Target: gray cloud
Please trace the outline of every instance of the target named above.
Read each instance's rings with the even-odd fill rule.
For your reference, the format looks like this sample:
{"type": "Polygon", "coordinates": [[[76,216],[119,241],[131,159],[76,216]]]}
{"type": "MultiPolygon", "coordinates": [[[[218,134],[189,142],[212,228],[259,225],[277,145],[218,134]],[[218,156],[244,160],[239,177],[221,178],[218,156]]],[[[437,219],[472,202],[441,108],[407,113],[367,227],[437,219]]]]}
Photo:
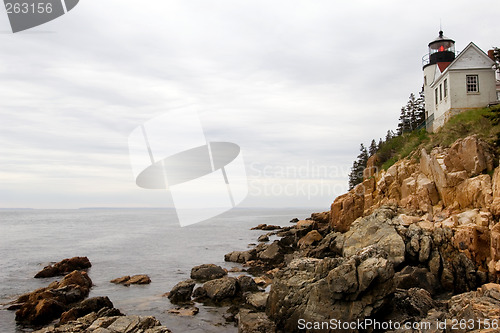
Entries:
{"type": "MultiPolygon", "coordinates": [[[[410,6],[400,1],[353,1],[341,4],[325,0],[305,1],[163,1],[155,0],[140,4],[115,0],[101,2],[84,1],[63,17],[24,33],[0,35],[0,185],[3,206],[52,207],[165,205],[170,203],[167,193],[148,192],[135,187],[128,162],[127,136],[134,128],[150,118],[171,110],[197,109],[209,139],[239,143],[249,167],[313,165],[337,168],[344,171],[323,181],[346,183],[345,173],[358,153],[359,143],[385,136],[387,129],[395,128],[401,105],[405,104],[410,92],[418,92],[421,86],[421,58],[426,52],[427,43],[436,36],[442,18],[445,34],[457,40],[457,50],[472,41],[485,50],[499,42],[494,25],[500,4],[480,0],[471,5],[469,1],[425,1],[410,6]]],[[[338,192],[307,198],[302,195],[266,197],[255,195],[248,199],[247,205],[315,206],[328,204],[338,192]]],[[[0,31],[10,29],[6,15],[0,15],[0,31]]],[[[296,181],[293,176],[272,178],[278,184],[296,181]]],[[[313,177],[301,181],[318,184],[313,177]]]]}

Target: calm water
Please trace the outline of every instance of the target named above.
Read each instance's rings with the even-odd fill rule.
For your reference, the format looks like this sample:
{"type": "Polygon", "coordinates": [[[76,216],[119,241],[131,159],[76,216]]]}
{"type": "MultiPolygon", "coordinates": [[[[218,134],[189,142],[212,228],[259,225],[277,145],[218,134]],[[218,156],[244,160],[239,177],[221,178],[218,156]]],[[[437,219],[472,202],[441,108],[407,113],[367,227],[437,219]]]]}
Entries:
{"type": "MultiPolygon", "coordinates": [[[[168,291],[178,282],[188,278],[192,267],[204,263],[214,263],[229,269],[237,264],[223,262],[223,255],[231,251],[248,249],[248,243],[255,243],[262,231],[252,231],[248,229],[260,223],[290,225],[289,220],[295,217],[305,218],[318,209],[236,209],[205,222],[182,228],[177,224],[174,210],[162,209],[97,209],[75,210],[0,210],[0,304],[11,301],[19,295],[47,285],[55,279],[33,279],[34,275],[48,263],[75,256],[88,256],[93,266],[88,272],[95,285],[89,296],[109,296],[115,306],[127,314],[153,315],[174,332],[238,332],[234,326],[220,326],[225,308],[205,307],[197,303],[201,313],[190,318],[167,314],[167,310],[174,307],[163,294],[168,291]],[[151,285],[124,287],[108,283],[111,279],[132,274],[148,274],[152,280],[151,285]]],[[[0,332],[23,332],[15,325],[14,312],[0,309],[0,332]]]]}

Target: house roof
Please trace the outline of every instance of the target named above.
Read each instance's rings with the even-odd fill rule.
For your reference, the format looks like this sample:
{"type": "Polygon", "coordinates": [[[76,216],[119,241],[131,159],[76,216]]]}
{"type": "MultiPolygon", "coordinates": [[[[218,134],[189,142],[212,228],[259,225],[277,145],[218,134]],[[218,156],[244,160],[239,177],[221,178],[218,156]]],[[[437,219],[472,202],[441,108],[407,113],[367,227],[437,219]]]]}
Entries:
{"type": "Polygon", "coordinates": [[[440,70],[441,74],[437,73],[434,82],[429,86],[433,87],[440,79],[443,76],[449,71],[457,70],[470,69],[493,69],[494,61],[488,57],[489,56],[471,41],[464,50],[456,57],[454,61],[449,64],[444,71],[441,72],[441,67],[440,70]]]}

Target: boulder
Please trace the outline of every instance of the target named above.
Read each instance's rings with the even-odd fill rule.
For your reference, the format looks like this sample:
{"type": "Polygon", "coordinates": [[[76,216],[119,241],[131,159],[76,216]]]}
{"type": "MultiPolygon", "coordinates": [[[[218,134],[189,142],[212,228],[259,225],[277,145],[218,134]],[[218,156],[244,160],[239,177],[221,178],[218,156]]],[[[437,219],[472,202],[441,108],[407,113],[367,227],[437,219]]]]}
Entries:
{"type": "Polygon", "coordinates": [[[191,279],[202,281],[206,281],[215,279],[220,278],[227,275],[227,272],[221,267],[214,264],[205,264],[196,266],[191,269],[191,273],[190,275],[191,279]]]}
{"type": "Polygon", "coordinates": [[[312,230],[298,241],[297,246],[298,244],[299,248],[303,248],[308,247],[322,240],[323,238],[321,234],[316,230],[312,230]]]}
{"type": "Polygon", "coordinates": [[[390,296],[395,290],[393,283],[394,270],[392,261],[388,260],[388,254],[375,247],[370,247],[349,258],[327,258],[323,259],[305,258],[299,258],[294,260],[286,267],[276,273],[267,302],[266,313],[281,329],[287,332],[299,332],[297,323],[300,318],[309,321],[317,321],[326,318],[335,318],[342,321],[352,321],[361,320],[372,315],[388,301],[390,296]]]}
{"type": "Polygon", "coordinates": [[[253,249],[246,251],[234,251],[229,253],[224,256],[224,260],[226,261],[240,263],[245,263],[249,261],[254,260],[255,258],[256,251],[253,249]]]}
{"type": "Polygon", "coordinates": [[[193,316],[195,315],[199,312],[199,308],[192,306],[188,306],[190,307],[176,307],[178,308],[168,310],[167,312],[173,314],[180,316],[193,316]]]}
{"type": "Polygon", "coordinates": [[[31,325],[42,325],[48,323],[53,320],[59,318],[64,311],[66,311],[70,304],[83,300],[87,296],[93,283],[85,272],[78,271],[74,271],[67,275],[59,282],[55,281],[45,288],[41,288],[30,293],[21,296],[18,300],[19,308],[16,312],[16,322],[31,325]]]}
{"type": "Polygon", "coordinates": [[[313,226],[317,223],[313,220],[299,220],[296,225],[296,228],[299,229],[305,229],[315,227],[313,226]]]}
{"type": "Polygon", "coordinates": [[[250,305],[258,310],[265,310],[266,305],[269,294],[264,292],[258,292],[254,293],[248,293],[244,295],[246,303],[250,305]]]}
{"type": "Polygon", "coordinates": [[[274,241],[273,243],[269,244],[262,244],[264,245],[261,251],[257,253],[257,257],[263,261],[270,264],[277,264],[283,261],[284,255],[279,244],[279,241],[274,241]]]}
{"type": "Polygon", "coordinates": [[[236,296],[237,290],[237,280],[232,277],[224,277],[222,278],[208,281],[203,284],[203,289],[205,289],[207,295],[211,300],[216,301],[220,301],[224,299],[232,298],[236,296]]]}
{"type": "MultiPolygon", "coordinates": [[[[312,220],[316,221],[322,224],[328,224],[330,221],[330,211],[324,211],[326,212],[316,213],[312,213],[311,216],[312,220]]],[[[298,222],[298,221],[299,220],[295,221],[298,222]]]]}
{"type": "Polygon", "coordinates": [[[253,278],[247,275],[242,275],[237,278],[237,281],[240,292],[244,293],[245,292],[251,292],[258,291],[259,289],[257,283],[255,282],[253,278]]]}
{"type": "Polygon", "coordinates": [[[196,288],[195,288],[192,294],[193,299],[197,301],[202,300],[207,297],[207,293],[205,289],[201,286],[196,288]]]}
{"type": "Polygon", "coordinates": [[[189,279],[189,280],[182,281],[176,284],[168,294],[168,297],[171,302],[175,304],[180,303],[186,303],[191,301],[191,295],[192,295],[195,284],[196,284],[194,280],[189,279]]]}
{"type": "Polygon", "coordinates": [[[140,274],[141,275],[127,276],[126,276],[111,280],[110,282],[116,284],[121,284],[125,286],[129,286],[133,284],[142,285],[151,283],[151,280],[148,275],[140,274]]]}
{"type": "Polygon", "coordinates": [[[397,265],[403,262],[405,258],[405,243],[392,224],[391,220],[396,216],[396,212],[391,208],[386,207],[377,210],[369,216],[359,219],[352,224],[350,229],[345,235],[343,249],[343,255],[348,258],[364,248],[374,245],[388,253],[388,259],[397,265]]]}
{"type": "Polygon", "coordinates": [[[88,314],[92,312],[97,312],[103,308],[114,308],[113,304],[108,297],[94,297],[82,301],[76,306],[65,312],[61,315],[59,323],[64,324],[70,321],[73,321],[88,314]]]}
{"type": "Polygon", "coordinates": [[[488,175],[480,175],[475,177],[467,179],[457,186],[456,191],[456,201],[460,209],[473,208],[488,208],[491,206],[493,199],[491,177],[488,175]]]}
{"type": "Polygon", "coordinates": [[[264,235],[259,236],[258,239],[259,242],[265,242],[269,241],[269,237],[268,236],[264,234],[264,235]]]}
{"type": "Polygon", "coordinates": [[[448,150],[443,162],[449,172],[465,171],[469,177],[476,176],[484,172],[492,171],[493,167],[494,157],[489,147],[485,142],[481,140],[475,135],[455,141],[448,150]]]}
{"type": "Polygon", "coordinates": [[[39,272],[33,277],[38,278],[45,278],[59,276],[63,276],[75,270],[86,270],[91,267],[91,263],[87,257],[74,257],[69,259],[65,259],[53,265],[46,266],[39,272]]]}

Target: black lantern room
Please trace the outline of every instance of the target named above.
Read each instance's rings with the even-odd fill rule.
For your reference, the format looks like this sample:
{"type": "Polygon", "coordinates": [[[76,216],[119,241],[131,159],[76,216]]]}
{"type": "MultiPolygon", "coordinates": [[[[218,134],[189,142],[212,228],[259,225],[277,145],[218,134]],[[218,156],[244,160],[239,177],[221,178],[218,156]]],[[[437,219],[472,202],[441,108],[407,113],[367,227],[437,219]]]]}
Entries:
{"type": "Polygon", "coordinates": [[[455,58],[455,41],[447,37],[443,36],[443,31],[439,31],[439,36],[434,40],[428,44],[429,50],[429,55],[428,62],[424,65],[430,65],[439,63],[444,62],[448,62],[446,63],[452,62],[455,58]]]}

